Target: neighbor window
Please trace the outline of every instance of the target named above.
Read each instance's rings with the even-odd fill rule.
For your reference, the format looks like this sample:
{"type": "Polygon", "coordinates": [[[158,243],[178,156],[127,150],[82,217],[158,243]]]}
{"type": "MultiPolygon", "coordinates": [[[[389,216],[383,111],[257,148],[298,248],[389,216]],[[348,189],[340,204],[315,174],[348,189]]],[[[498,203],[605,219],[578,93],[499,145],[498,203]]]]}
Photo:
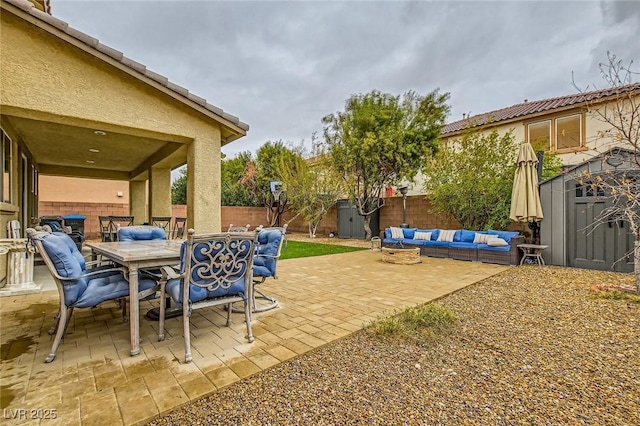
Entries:
{"type": "Polygon", "coordinates": [[[2,165],[2,183],[1,188],[2,192],[1,197],[1,201],[5,203],[11,203],[11,150],[12,146],[11,141],[4,131],[5,130],[0,129],[0,138],[1,142],[0,153],[1,157],[0,162],[2,165]]]}
{"type": "Polygon", "coordinates": [[[582,114],[573,114],[573,115],[558,117],[538,122],[528,124],[527,127],[529,141],[535,149],[564,151],[571,150],[582,147],[583,143],[582,120],[582,114]]]}
{"type": "Polygon", "coordinates": [[[541,122],[529,124],[528,128],[529,134],[529,141],[536,149],[549,150],[551,146],[550,144],[551,140],[551,120],[547,120],[541,122]]]}
{"type": "Polygon", "coordinates": [[[564,117],[556,119],[556,149],[560,150],[570,148],[576,148],[581,146],[581,115],[573,115],[568,117],[564,117]]]}

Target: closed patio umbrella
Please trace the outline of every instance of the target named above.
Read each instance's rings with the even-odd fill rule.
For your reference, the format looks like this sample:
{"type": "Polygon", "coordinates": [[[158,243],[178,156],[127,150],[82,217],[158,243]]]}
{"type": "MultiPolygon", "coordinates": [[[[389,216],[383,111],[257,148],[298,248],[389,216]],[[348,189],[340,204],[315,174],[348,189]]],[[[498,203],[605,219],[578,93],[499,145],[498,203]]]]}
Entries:
{"type": "Polygon", "coordinates": [[[512,192],[511,204],[510,219],[517,222],[529,222],[534,234],[531,242],[535,242],[535,233],[538,227],[537,223],[544,218],[539,193],[537,171],[538,160],[531,144],[527,142],[520,145],[518,156],[516,162],[516,168],[512,192]]]}

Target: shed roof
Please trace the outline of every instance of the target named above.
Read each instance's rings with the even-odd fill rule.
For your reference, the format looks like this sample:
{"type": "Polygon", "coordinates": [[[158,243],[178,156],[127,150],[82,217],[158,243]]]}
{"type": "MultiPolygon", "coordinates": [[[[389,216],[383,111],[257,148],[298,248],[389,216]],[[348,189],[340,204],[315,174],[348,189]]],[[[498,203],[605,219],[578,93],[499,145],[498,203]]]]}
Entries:
{"type": "Polygon", "coordinates": [[[631,163],[630,159],[638,154],[635,150],[622,147],[614,147],[610,149],[569,168],[563,172],[557,175],[540,182],[540,185],[546,185],[555,180],[575,175],[576,171],[586,165],[597,161],[601,161],[606,157],[617,157],[623,160],[627,160],[622,169],[627,170],[631,167],[631,163]]]}
{"type": "Polygon", "coordinates": [[[496,124],[531,115],[579,105],[588,102],[598,101],[618,94],[637,91],[640,92],[640,83],[635,83],[627,85],[552,98],[534,101],[528,101],[493,111],[473,116],[447,124],[442,131],[442,136],[447,136],[461,131],[466,128],[480,126],[488,124],[496,124]]]}

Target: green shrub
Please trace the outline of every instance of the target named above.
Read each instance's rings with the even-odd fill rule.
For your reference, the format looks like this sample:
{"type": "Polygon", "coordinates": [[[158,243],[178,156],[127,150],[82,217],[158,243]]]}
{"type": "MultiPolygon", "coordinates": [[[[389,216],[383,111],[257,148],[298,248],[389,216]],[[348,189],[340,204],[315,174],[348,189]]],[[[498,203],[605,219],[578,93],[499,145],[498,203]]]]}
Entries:
{"type": "Polygon", "coordinates": [[[420,339],[427,337],[431,337],[442,334],[450,330],[458,318],[449,308],[432,303],[417,306],[401,311],[396,311],[389,315],[377,318],[369,323],[365,328],[370,333],[383,337],[396,337],[420,339]]]}

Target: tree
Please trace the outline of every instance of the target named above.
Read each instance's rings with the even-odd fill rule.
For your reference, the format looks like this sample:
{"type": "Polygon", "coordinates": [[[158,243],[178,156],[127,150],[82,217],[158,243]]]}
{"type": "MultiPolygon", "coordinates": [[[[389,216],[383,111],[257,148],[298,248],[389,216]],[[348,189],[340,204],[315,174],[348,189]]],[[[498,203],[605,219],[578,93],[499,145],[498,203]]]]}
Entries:
{"type": "Polygon", "coordinates": [[[344,111],[328,115],[323,118],[325,148],[337,173],[343,181],[350,200],[355,206],[359,215],[364,217],[366,239],[371,237],[370,219],[372,214],[385,204],[380,194],[388,184],[394,185],[403,180],[412,180],[424,164],[424,159],[427,154],[436,151],[436,143],[450,108],[446,104],[449,94],[438,94],[437,90],[425,96],[421,96],[412,91],[406,92],[402,97],[376,91],[352,96],[346,102],[344,111]]]}
{"type": "MultiPolygon", "coordinates": [[[[631,70],[632,62],[625,64],[607,51],[607,62],[600,64],[601,75],[609,87],[610,101],[599,104],[598,100],[588,101],[588,113],[603,124],[604,130],[599,131],[595,143],[604,143],[607,148],[619,147],[626,148],[631,154],[622,156],[613,149],[609,150],[603,157],[601,171],[597,172],[586,171],[577,177],[578,182],[588,187],[602,198],[606,198],[608,207],[604,209],[595,218],[591,227],[602,226],[609,226],[613,223],[619,226],[626,221],[634,238],[634,246],[631,252],[624,255],[623,259],[633,254],[636,292],[640,294],[640,84],[632,81],[639,75],[631,70]],[[622,165],[628,161],[627,170],[617,170],[614,165],[622,165]]],[[[580,88],[574,83],[575,87],[581,92],[580,88]]]]}
{"type": "Polygon", "coordinates": [[[171,194],[172,204],[177,205],[187,205],[187,168],[183,167],[180,171],[180,176],[172,183],[171,190],[171,194]]]}
{"type": "Polygon", "coordinates": [[[241,153],[234,157],[229,159],[224,159],[221,164],[222,165],[221,174],[222,187],[221,202],[222,206],[262,206],[262,201],[260,195],[249,185],[243,184],[248,168],[252,167],[253,158],[250,152],[246,151],[241,153]]]}
{"type": "Polygon", "coordinates": [[[280,222],[281,216],[290,209],[287,204],[287,195],[285,191],[277,201],[271,191],[270,182],[279,181],[280,177],[280,164],[293,161],[298,154],[288,147],[281,141],[273,142],[269,141],[256,151],[256,159],[253,170],[249,168],[245,176],[244,183],[250,186],[257,195],[266,209],[266,216],[269,226],[275,226],[280,222]]]}
{"type": "Polygon", "coordinates": [[[425,172],[425,190],[427,197],[438,212],[449,215],[459,222],[464,229],[482,229],[497,228],[502,229],[508,225],[511,196],[515,166],[514,162],[517,150],[512,131],[500,136],[496,130],[488,134],[481,128],[467,130],[460,139],[447,141],[431,159],[429,168],[425,172]]]}
{"type": "MultiPolygon", "coordinates": [[[[310,158],[306,159],[301,155],[296,156],[291,160],[281,159],[279,165],[280,179],[287,189],[287,197],[291,210],[301,217],[308,225],[310,238],[315,238],[318,225],[326,215],[328,211],[337,201],[339,197],[343,192],[340,178],[328,163],[328,157],[320,150],[318,145],[313,142],[313,151],[310,158]]],[[[298,151],[303,152],[301,146],[298,151]]]]}

